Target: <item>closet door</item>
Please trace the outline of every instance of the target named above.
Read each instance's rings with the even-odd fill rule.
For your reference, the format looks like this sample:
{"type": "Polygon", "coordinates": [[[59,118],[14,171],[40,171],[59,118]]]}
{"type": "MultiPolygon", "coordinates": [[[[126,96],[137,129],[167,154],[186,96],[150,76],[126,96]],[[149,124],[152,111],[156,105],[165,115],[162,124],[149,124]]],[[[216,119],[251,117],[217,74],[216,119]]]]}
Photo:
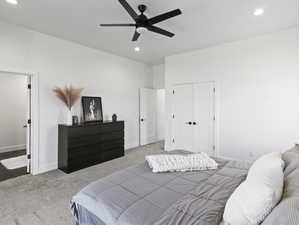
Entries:
{"type": "Polygon", "coordinates": [[[179,86],[175,86],[174,90],[173,107],[173,116],[174,114],[173,123],[173,143],[174,149],[186,150],[193,151],[193,128],[192,124],[193,118],[193,85],[181,85],[179,86]]]}
{"type": "Polygon", "coordinates": [[[194,152],[204,152],[210,155],[214,155],[214,123],[215,123],[214,119],[215,113],[214,106],[215,96],[214,87],[214,83],[200,83],[194,85],[194,117],[193,126],[194,130],[193,137],[194,142],[193,149],[194,152]]]}

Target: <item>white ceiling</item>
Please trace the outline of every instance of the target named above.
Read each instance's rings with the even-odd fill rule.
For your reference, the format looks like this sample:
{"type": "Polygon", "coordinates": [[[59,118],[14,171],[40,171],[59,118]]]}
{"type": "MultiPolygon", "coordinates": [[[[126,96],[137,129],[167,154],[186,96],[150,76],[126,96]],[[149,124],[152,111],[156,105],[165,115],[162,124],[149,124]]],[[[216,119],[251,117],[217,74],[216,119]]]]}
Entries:
{"type": "Polygon", "coordinates": [[[163,63],[163,57],[193,49],[204,48],[226,42],[234,41],[299,25],[299,0],[162,0],[127,0],[136,9],[138,5],[142,3],[148,6],[146,14],[150,17],[178,8],[182,9],[182,15],[156,25],[176,33],[175,37],[171,39],[149,32],[143,34],[137,43],[130,42],[135,28],[99,28],[98,24],[102,23],[127,22],[134,22],[116,0],[18,0],[20,5],[14,6],[7,4],[5,0],[0,0],[0,19],[44,33],[79,43],[88,46],[151,64],[163,63]],[[253,16],[254,9],[263,7],[266,13],[260,17],[253,16]],[[137,53],[133,50],[137,44],[142,50],[137,53]]]}

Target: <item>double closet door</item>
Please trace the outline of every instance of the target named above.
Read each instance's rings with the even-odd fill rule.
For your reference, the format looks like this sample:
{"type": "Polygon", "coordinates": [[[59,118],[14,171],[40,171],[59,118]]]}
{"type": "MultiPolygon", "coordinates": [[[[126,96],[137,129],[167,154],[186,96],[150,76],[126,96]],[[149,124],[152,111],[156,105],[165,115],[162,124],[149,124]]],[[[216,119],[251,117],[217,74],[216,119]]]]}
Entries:
{"type": "Polygon", "coordinates": [[[174,86],[173,97],[173,149],[187,150],[194,152],[205,152],[210,155],[214,155],[215,146],[214,142],[215,124],[215,92],[214,83],[210,82],[205,83],[198,83],[174,86]]]}

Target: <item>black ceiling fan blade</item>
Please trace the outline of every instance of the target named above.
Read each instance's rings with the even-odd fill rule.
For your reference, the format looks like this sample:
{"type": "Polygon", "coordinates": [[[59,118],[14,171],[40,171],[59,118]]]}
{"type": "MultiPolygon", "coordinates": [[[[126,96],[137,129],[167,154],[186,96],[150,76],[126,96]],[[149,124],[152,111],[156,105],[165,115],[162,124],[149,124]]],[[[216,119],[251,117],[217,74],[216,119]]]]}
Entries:
{"type": "Polygon", "coordinates": [[[160,28],[155,26],[148,26],[147,29],[153,32],[169,37],[173,37],[175,34],[160,28]]]}
{"type": "Polygon", "coordinates": [[[136,30],[132,39],[132,41],[137,41],[140,36],[140,32],[139,34],[136,30]]]}
{"type": "Polygon", "coordinates": [[[134,24],[100,24],[100,26],[105,27],[131,27],[136,25],[134,24]]]}
{"type": "Polygon", "coordinates": [[[126,0],[119,0],[120,3],[125,9],[134,20],[136,20],[138,17],[138,15],[134,10],[128,3],[126,0]]]}
{"type": "Polygon", "coordinates": [[[175,9],[177,10],[173,10],[168,12],[154,17],[149,19],[148,22],[153,25],[154,24],[158,23],[171,18],[179,15],[183,13],[182,12],[180,9],[175,9]]]}

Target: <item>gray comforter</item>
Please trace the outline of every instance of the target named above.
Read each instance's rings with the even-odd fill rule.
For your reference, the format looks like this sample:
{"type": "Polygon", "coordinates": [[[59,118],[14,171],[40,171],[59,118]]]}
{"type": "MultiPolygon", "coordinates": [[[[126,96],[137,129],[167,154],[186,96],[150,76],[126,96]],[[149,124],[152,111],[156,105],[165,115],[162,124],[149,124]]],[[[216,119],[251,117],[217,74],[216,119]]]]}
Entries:
{"type": "Polygon", "coordinates": [[[219,164],[219,168],[215,170],[196,172],[180,172],[156,174],[152,173],[146,163],[126,169],[122,171],[95,182],[89,185],[72,198],[72,211],[80,225],[189,225],[217,225],[221,222],[225,204],[232,193],[245,178],[250,164],[233,161],[228,161],[216,159],[219,164]]]}

